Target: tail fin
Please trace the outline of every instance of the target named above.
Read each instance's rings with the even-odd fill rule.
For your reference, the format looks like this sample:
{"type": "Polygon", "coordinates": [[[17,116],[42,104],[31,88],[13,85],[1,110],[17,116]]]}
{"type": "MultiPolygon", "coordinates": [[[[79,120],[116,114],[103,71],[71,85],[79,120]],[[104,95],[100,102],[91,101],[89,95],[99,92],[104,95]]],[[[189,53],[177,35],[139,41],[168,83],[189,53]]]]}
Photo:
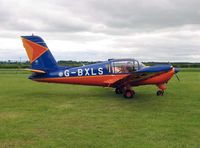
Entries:
{"type": "Polygon", "coordinates": [[[58,66],[53,56],[48,48],[46,44],[42,38],[38,36],[21,36],[24,48],[25,48],[31,64],[32,65],[32,69],[45,70],[49,70],[56,69],[58,66]]]}

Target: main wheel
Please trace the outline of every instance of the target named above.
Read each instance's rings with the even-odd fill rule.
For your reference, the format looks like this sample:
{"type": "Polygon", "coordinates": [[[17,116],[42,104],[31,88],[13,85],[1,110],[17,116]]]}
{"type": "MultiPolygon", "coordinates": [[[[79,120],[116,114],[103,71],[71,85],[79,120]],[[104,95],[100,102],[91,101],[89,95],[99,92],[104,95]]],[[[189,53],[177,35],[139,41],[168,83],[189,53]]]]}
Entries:
{"type": "Polygon", "coordinates": [[[163,96],[164,92],[163,90],[158,90],[156,94],[158,95],[156,96],[163,96]]]}
{"type": "Polygon", "coordinates": [[[130,90],[126,90],[124,93],[124,97],[128,99],[133,98],[134,93],[135,95],[134,91],[130,90]]]}
{"type": "Polygon", "coordinates": [[[115,91],[116,94],[122,94],[123,93],[122,89],[118,88],[116,88],[115,91]]]}

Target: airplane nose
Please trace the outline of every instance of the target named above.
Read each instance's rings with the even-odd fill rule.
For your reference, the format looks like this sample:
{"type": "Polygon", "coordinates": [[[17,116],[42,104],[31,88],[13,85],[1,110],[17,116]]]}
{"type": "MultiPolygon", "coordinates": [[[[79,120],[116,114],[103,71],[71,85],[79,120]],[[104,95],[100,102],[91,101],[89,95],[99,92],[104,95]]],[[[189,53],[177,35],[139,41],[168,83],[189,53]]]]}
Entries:
{"type": "Polygon", "coordinates": [[[178,73],[180,70],[178,68],[174,68],[174,73],[178,73]]]}

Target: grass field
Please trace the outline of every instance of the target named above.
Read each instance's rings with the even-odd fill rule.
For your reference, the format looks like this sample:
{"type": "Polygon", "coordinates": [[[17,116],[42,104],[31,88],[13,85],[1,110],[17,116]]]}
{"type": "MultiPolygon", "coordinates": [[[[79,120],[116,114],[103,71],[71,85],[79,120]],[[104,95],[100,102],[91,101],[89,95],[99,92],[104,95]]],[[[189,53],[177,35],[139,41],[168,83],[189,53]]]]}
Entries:
{"type": "Polygon", "coordinates": [[[187,147],[200,147],[200,71],[196,70],[189,71],[185,70],[179,73],[180,83],[174,78],[168,84],[168,88],[163,97],[158,97],[155,95],[157,88],[154,86],[135,87],[136,95],[134,99],[125,99],[119,95],[115,95],[112,89],[108,88],[68,85],[37,83],[27,79],[28,74],[24,73],[6,72],[0,72],[0,147],[93,147],[150,147],[154,148],[159,147],[178,147],[182,148],[187,147]]]}

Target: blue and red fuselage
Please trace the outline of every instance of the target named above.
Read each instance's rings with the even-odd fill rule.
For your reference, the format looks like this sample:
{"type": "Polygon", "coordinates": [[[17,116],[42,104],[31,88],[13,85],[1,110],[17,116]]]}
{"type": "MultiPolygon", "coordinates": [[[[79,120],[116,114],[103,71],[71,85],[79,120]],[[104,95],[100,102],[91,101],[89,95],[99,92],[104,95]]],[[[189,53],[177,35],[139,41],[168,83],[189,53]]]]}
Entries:
{"type": "Polygon", "coordinates": [[[178,70],[169,64],[164,65],[146,66],[134,59],[111,59],[107,61],[99,63],[93,64],[77,67],[67,67],[59,66],[42,38],[38,36],[22,36],[22,40],[31,64],[31,68],[32,74],[29,78],[35,81],[44,82],[55,83],[78,84],[85,85],[100,86],[118,88],[123,89],[123,92],[130,91],[131,86],[145,85],[152,84],[158,86],[162,91],[166,89],[165,85],[172,77],[178,70]]]}
{"type": "Polygon", "coordinates": [[[173,75],[175,71],[175,69],[170,65],[159,65],[147,67],[148,66],[138,65],[138,69],[136,71],[128,72],[116,72],[116,69],[114,69],[113,65],[115,62],[124,61],[137,61],[133,59],[117,59],[115,60],[111,60],[95,64],[88,65],[79,67],[59,67],[56,69],[51,70],[47,70],[46,73],[35,73],[29,77],[29,78],[33,80],[42,82],[61,83],[75,84],[88,85],[103,86],[107,87],[112,86],[113,83],[130,75],[134,75],[137,77],[132,78],[131,84],[129,85],[134,86],[152,84],[159,84],[166,83],[173,75]],[[141,74],[142,76],[139,75],[141,74]]]}

